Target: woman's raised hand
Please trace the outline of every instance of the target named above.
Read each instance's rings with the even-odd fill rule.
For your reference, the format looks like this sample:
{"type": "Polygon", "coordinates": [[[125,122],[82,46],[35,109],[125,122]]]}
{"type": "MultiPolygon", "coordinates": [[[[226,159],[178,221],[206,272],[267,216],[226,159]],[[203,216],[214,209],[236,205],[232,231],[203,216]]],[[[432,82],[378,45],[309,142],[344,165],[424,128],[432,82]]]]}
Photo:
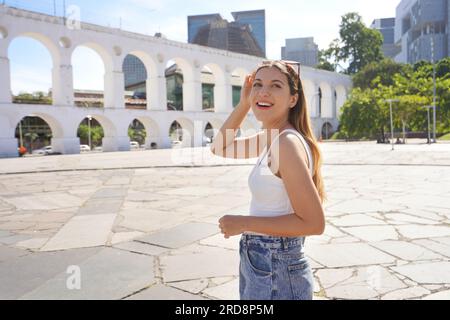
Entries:
{"type": "Polygon", "coordinates": [[[253,74],[246,75],[241,91],[240,99],[240,103],[239,104],[246,108],[250,109],[251,105],[250,104],[250,94],[252,90],[253,83],[255,76],[254,72],[253,74]]]}

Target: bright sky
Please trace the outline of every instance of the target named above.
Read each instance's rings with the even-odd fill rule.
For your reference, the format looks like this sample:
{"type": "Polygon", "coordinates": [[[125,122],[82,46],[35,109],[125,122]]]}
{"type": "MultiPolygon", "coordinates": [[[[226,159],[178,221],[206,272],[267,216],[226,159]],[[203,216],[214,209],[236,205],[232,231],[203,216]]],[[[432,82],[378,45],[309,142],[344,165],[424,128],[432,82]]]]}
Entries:
{"type": "MultiPolygon", "coordinates": [[[[186,0],[181,2],[177,0],[104,0],[100,1],[80,0],[66,0],[66,6],[75,5],[80,8],[81,20],[116,27],[136,32],[152,35],[156,32],[162,32],[169,39],[187,43],[187,15],[220,13],[224,19],[233,20],[230,12],[239,11],[265,9],[266,15],[266,48],[268,58],[279,59],[281,50],[286,38],[313,37],[321,50],[326,48],[333,39],[337,38],[341,16],[349,12],[359,12],[368,27],[375,18],[394,17],[399,0],[288,0],[277,1],[269,0],[227,0],[224,8],[224,0],[186,0]]],[[[46,90],[51,86],[51,61],[50,56],[44,47],[35,41],[24,38],[19,38],[13,41],[9,49],[12,77],[12,92],[46,90]]],[[[89,49],[78,48],[72,58],[75,88],[103,90],[103,68],[100,58],[89,49]]],[[[55,12],[53,6],[53,0],[42,0],[38,3],[26,0],[5,0],[11,5],[18,4],[22,7],[51,14],[55,12]]],[[[62,0],[56,0],[56,14],[62,15],[62,0]]]]}

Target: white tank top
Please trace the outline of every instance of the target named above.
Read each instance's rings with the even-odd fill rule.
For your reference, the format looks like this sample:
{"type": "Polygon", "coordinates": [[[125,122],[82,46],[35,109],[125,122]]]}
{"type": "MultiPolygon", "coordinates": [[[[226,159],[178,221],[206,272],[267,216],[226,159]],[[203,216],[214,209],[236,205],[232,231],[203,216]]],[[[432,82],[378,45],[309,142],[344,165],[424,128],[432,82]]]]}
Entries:
{"type": "Polygon", "coordinates": [[[250,216],[271,217],[285,215],[294,213],[293,209],[282,179],[281,179],[272,173],[268,165],[267,156],[270,150],[279,137],[287,131],[292,133],[300,139],[306,150],[311,176],[313,175],[313,162],[310,148],[303,136],[298,131],[291,129],[285,129],[273,140],[268,151],[266,146],[250,174],[248,180],[249,187],[252,195],[250,207],[250,216]]]}

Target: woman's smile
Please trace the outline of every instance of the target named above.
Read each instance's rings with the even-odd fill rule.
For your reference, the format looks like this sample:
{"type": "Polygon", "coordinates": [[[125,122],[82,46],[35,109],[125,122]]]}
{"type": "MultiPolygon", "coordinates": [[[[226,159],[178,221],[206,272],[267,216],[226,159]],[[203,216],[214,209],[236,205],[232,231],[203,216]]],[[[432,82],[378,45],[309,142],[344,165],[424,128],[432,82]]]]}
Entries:
{"type": "Polygon", "coordinates": [[[256,104],[257,108],[263,110],[267,110],[273,107],[274,105],[273,103],[261,101],[258,101],[256,104]]]}

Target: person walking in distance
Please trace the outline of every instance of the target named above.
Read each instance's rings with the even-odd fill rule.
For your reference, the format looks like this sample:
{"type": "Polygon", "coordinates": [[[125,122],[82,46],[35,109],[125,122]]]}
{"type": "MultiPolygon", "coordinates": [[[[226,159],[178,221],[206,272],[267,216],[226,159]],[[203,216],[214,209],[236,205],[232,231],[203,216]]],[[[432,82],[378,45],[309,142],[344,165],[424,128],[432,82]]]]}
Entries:
{"type": "Polygon", "coordinates": [[[300,64],[283,61],[264,61],[253,73],[245,78],[239,103],[221,127],[210,147],[213,154],[223,157],[239,159],[259,158],[247,179],[252,196],[249,215],[227,215],[219,219],[219,227],[225,238],[241,235],[240,244],[239,284],[240,298],[244,300],[309,300],[313,298],[313,277],[311,268],[304,253],[305,237],[323,234],[325,227],[325,217],[322,205],[325,195],[321,171],[321,153],[312,131],[300,74],[300,64]],[[262,130],[253,136],[237,139],[236,133],[250,109],[262,124],[262,130]]]}

